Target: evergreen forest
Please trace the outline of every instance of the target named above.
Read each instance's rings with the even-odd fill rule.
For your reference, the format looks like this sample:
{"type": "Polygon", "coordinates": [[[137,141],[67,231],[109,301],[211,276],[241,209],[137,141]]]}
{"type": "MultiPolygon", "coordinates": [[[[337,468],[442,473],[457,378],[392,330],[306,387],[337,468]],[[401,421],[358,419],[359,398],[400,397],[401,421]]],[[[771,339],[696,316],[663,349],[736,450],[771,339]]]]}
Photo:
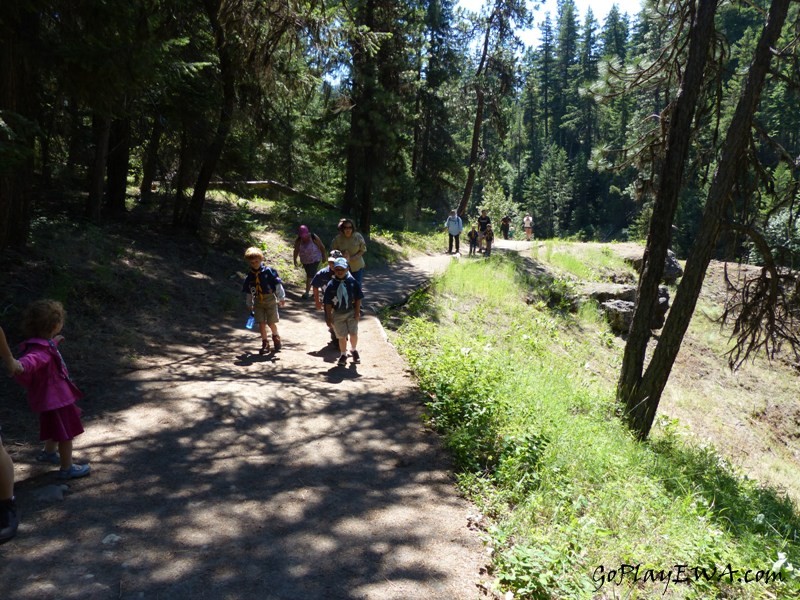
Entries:
{"type": "MultiPolygon", "coordinates": [[[[644,1],[638,14],[624,14],[615,5],[600,24],[590,9],[580,18],[573,0],[559,0],[557,14],[545,14],[521,0],[487,0],[479,14],[460,9],[454,0],[296,0],[278,3],[259,0],[78,0],[68,5],[50,0],[17,0],[3,5],[0,30],[0,247],[24,247],[40,199],[79,194],[87,220],[124,219],[129,201],[165,203],[173,225],[196,233],[202,225],[208,188],[251,181],[336,206],[368,236],[373,226],[403,230],[440,222],[452,207],[471,220],[484,207],[495,220],[509,213],[518,229],[525,212],[533,214],[536,237],[603,241],[645,238],[666,150],[669,123],[682,83],[698,6],[693,0],[644,1]],[[524,28],[538,31],[538,44],[526,48],[518,36],[524,28]]],[[[800,227],[797,223],[797,159],[800,155],[797,54],[798,3],[788,3],[788,12],[753,119],[723,218],[737,225],[720,234],[715,253],[757,263],[767,247],[781,265],[795,266],[800,255],[800,227]]],[[[712,2],[715,12],[693,120],[686,133],[690,144],[669,241],[678,256],[685,256],[696,233],[729,126],[770,2],[712,2]]]]}

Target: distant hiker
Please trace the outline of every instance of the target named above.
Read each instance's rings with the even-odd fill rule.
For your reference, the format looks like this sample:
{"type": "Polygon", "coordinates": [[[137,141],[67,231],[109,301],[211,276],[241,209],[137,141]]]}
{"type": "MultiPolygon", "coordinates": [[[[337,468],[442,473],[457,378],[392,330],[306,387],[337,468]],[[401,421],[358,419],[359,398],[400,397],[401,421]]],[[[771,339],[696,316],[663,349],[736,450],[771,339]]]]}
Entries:
{"type": "Polygon", "coordinates": [[[315,234],[310,232],[306,225],[301,225],[298,230],[298,235],[295,240],[293,256],[294,267],[298,267],[298,255],[306,275],[305,284],[305,292],[301,298],[308,299],[312,296],[310,295],[311,280],[319,269],[319,265],[326,253],[326,249],[320,238],[315,234]]]}
{"type": "Polygon", "coordinates": [[[487,210],[483,209],[481,213],[477,220],[479,235],[479,251],[483,251],[485,236],[486,228],[491,224],[491,220],[487,213],[487,210]]]}
{"type": "Polygon", "coordinates": [[[325,308],[326,321],[334,330],[339,343],[340,356],[338,360],[338,366],[345,366],[347,359],[347,344],[349,339],[353,363],[360,363],[360,356],[357,348],[361,303],[364,296],[360,283],[348,272],[348,261],[344,257],[335,259],[333,267],[334,276],[325,288],[323,303],[325,308]]]}
{"type": "Polygon", "coordinates": [[[455,251],[457,255],[459,252],[459,245],[460,235],[463,229],[463,223],[461,218],[457,214],[456,210],[451,210],[444,224],[444,225],[448,232],[448,254],[453,254],[453,244],[455,240],[455,251]]]}
{"type": "Polygon", "coordinates": [[[531,241],[533,220],[531,214],[527,212],[523,219],[523,227],[526,237],[526,241],[531,241]]]}
{"type": "Polygon", "coordinates": [[[271,330],[275,351],[280,351],[282,344],[277,325],[279,318],[278,305],[283,306],[285,302],[285,292],[280,277],[275,269],[265,264],[263,252],[258,247],[250,247],[245,252],[244,256],[249,265],[250,269],[242,284],[242,291],[247,294],[246,303],[259,326],[262,342],[262,346],[259,352],[262,356],[270,351],[270,346],[267,334],[267,326],[271,330]]]}
{"type": "Polygon", "coordinates": [[[479,238],[480,236],[476,225],[473,225],[471,230],[469,231],[467,235],[469,242],[469,256],[475,256],[477,252],[479,243],[479,238]]]}
{"type": "Polygon", "coordinates": [[[505,215],[501,220],[501,225],[500,229],[504,240],[509,240],[509,234],[511,221],[511,217],[509,215],[505,215]]]}
{"type": "Polygon", "coordinates": [[[488,224],[486,230],[484,233],[484,237],[485,247],[484,256],[488,258],[491,254],[491,251],[494,239],[494,235],[491,224],[488,224]]]}
{"type": "Polygon", "coordinates": [[[29,406],[33,412],[38,413],[40,424],[40,440],[44,441],[44,448],[36,457],[36,461],[60,465],[59,478],[65,480],[87,476],[90,472],[90,464],[80,465],[73,463],[73,439],[84,432],[80,417],[81,411],[75,404],[83,395],[69,377],[68,370],[57,346],[65,339],[60,333],[63,328],[66,314],[61,303],[53,300],[37,300],[23,312],[22,329],[27,338],[20,346],[22,354],[18,361],[21,369],[14,377],[16,381],[26,388],[29,406]]]}
{"type": "MultiPolygon", "coordinates": [[[[313,295],[315,306],[318,310],[324,310],[321,294],[334,275],[333,266],[336,259],[342,257],[342,253],[338,250],[331,250],[328,257],[328,262],[327,266],[317,272],[312,279],[311,283],[313,290],[313,295]]],[[[336,335],[331,324],[329,324],[328,329],[330,333],[332,342],[336,344],[337,340],[336,335]]]]}
{"type": "Polygon", "coordinates": [[[363,281],[363,270],[365,266],[363,256],[367,250],[365,241],[362,235],[355,231],[355,227],[353,221],[348,218],[342,218],[339,222],[337,227],[340,233],[334,239],[331,244],[331,248],[341,251],[344,258],[346,258],[350,266],[350,272],[360,285],[363,281]]]}
{"type": "MultiPolygon", "coordinates": [[[[19,522],[14,494],[14,471],[13,462],[4,447],[0,436],[0,545],[12,539],[16,535],[19,522]]],[[[22,372],[22,365],[15,360],[7,343],[4,331],[0,327],[0,356],[7,372],[11,376],[22,372]]]]}

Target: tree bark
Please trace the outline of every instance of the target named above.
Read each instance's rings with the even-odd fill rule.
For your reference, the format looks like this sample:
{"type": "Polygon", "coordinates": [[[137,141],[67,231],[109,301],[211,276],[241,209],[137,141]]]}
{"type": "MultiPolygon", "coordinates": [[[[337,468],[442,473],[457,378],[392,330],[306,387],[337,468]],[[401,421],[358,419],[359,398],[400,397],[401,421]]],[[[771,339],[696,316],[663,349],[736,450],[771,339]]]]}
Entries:
{"type": "Polygon", "coordinates": [[[30,132],[25,132],[38,115],[33,90],[33,73],[32,58],[28,49],[28,42],[37,38],[38,20],[35,14],[20,9],[12,13],[10,8],[4,25],[0,20],[0,111],[14,113],[17,117],[12,127],[19,137],[14,143],[17,157],[12,163],[7,160],[0,164],[0,248],[6,247],[23,248],[27,242],[32,212],[32,195],[34,152],[34,135],[30,132]]]}
{"type": "Polygon", "coordinates": [[[708,265],[713,253],[743,153],[745,151],[754,113],[758,105],[765,78],[772,58],[772,49],[779,37],[787,14],[790,0],[772,0],[767,21],[761,33],[748,74],[722,147],[721,156],[709,192],[701,225],[689,255],[684,273],[673,304],[652,358],[643,377],[639,378],[626,397],[629,423],[639,439],[645,439],[649,434],[660,399],[696,305],[708,265]]]}
{"type": "Polygon", "coordinates": [[[200,226],[206,194],[210,180],[215,170],[231,127],[235,103],[235,80],[233,59],[227,42],[225,29],[219,19],[220,2],[213,0],[204,0],[204,6],[215,36],[215,44],[219,59],[219,72],[222,83],[222,94],[223,98],[215,133],[206,151],[195,185],[193,193],[183,225],[187,226],[190,231],[196,232],[200,226]]]}
{"type": "Polygon", "coordinates": [[[144,204],[150,200],[152,192],[152,185],[155,177],[158,161],[158,154],[162,135],[164,131],[164,127],[162,119],[160,115],[156,114],[153,120],[153,126],[149,140],[147,145],[143,162],[143,169],[142,180],[140,188],[140,199],[144,204]]]}
{"type": "Polygon", "coordinates": [[[94,153],[93,163],[90,170],[89,191],[85,209],[85,215],[91,222],[99,222],[101,218],[101,212],[102,200],[104,195],[106,168],[111,125],[111,116],[95,113],[93,125],[94,153]]]}
{"type": "Polygon", "coordinates": [[[109,213],[115,215],[123,215],[126,211],[125,203],[127,190],[127,179],[129,166],[131,129],[129,118],[113,120],[110,131],[109,148],[107,170],[107,208],[109,213]]]}
{"type": "Polygon", "coordinates": [[[492,12],[487,21],[480,61],[475,76],[475,87],[477,100],[476,105],[476,115],[474,120],[470,155],[468,161],[468,172],[464,190],[457,211],[458,215],[463,216],[466,212],[475,182],[483,118],[485,95],[482,85],[481,79],[484,73],[488,56],[489,45],[493,24],[497,14],[497,7],[492,12]]]}

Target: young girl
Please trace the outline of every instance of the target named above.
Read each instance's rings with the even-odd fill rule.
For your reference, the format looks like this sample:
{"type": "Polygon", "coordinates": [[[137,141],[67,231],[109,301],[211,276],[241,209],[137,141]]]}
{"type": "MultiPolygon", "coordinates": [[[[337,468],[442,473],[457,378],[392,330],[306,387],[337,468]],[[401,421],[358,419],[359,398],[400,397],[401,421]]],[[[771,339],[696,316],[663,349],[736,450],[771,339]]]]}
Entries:
{"type": "Polygon", "coordinates": [[[62,303],[51,300],[40,300],[31,304],[24,313],[22,323],[23,333],[30,338],[21,344],[22,355],[18,362],[23,371],[14,378],[27,389],[29,405],[34,412],[39,413],[40,423],[40,439],[45,442],[43,451],[37,456],[37,461],[60,464],[59,479],[69,479],[82,477],[91,473],[89,464],[79,465],[72,463],[73,438],[84,431],[80,418],[81,411],[75,404],[83,395],[70,379],[63,358],[56,347],[65,339],[60,333],[64,325],[65,313],[62,303]]]}
{"type": "Polygon", "coordinates": [[[310,299],[311,280],[317,272],[320,263],[326,254],[326,250],[319,236],[311,232],[306,225],[301,225],[298,231],[298,235],[294,243],[294,250],[293,257],[294,267],[298,266],[297,259],[299,257],[306,274],[305,287],[305,292],[302,297],[304,299],[310,299]]]}

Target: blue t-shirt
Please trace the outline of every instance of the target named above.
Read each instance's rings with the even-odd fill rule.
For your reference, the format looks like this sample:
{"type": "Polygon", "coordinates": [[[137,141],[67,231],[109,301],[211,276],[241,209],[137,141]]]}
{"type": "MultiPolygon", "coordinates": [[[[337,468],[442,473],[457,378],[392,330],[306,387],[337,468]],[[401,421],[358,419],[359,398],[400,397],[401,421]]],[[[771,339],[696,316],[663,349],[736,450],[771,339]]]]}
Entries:
{"type": "Polygon", "coordinates": [[[262,295],[264,295],[275,292],[279,284],[283,284],[276,270],[262,263],[257,273],[250,270],[243,283],[242,290],[243,292],[252,294],[254,298],[257,298],[257,292],[256,277],[258,277],[258,281],[260,285],[262,295]]]}
{"type": "Polygon", "coordinates": [[[339,279],[334,276],[325,288],[323,299],[325,305],[331,304],[335,312],[344,312],[353,309],[355,301],[363,299],[364,295],[361,286],[349,272],[344,279],[339,279]]]}
{"type": "Polygon", "coordinates": [[[333,278],[334,274],[333,270],[328,266],[318,271],[314,276],[311,281],[311,286],[315,288],[325,288],[329,281],[333,278]]]}

